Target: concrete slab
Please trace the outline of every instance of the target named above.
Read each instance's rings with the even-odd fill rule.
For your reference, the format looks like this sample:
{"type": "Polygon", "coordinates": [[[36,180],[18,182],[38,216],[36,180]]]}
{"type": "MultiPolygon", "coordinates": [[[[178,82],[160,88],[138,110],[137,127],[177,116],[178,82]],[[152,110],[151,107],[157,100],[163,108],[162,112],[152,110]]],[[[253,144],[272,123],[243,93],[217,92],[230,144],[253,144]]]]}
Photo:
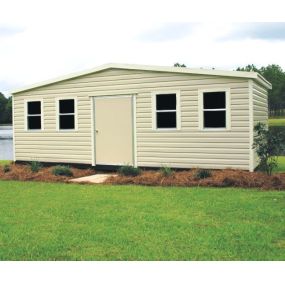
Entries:
{"type": "Polygon", "coordinates": [[[118,175],[114,174],[96,174],[94,175],[88,176],[72,179],[71,178],[70,182],[80,183],[82,182],[89,183],[93,183],[97,184],[105,182],[109,177],[114,177],[118,175]]]}

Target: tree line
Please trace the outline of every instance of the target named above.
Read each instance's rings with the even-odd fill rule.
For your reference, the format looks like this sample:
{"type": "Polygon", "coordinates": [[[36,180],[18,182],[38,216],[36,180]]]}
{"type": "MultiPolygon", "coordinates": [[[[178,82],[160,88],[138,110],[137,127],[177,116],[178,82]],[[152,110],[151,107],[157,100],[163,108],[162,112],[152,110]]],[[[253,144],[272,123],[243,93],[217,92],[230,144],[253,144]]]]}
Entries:
{"type": "Polygon", "coordinates": [[[11,124],[12,122],[12,97],[6,98],[0,91],[0,124],[11,124]]]}

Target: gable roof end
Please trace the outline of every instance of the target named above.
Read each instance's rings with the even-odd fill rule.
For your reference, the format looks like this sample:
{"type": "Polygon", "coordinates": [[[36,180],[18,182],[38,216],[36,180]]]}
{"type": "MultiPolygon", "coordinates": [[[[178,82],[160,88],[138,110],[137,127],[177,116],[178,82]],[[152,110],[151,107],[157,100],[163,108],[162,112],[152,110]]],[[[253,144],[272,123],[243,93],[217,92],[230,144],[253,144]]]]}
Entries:
{"type": "Polygon", "coordinates": [[[234,71],[228,71],[201,69],[195,69],[179,67],[174,67],[152,66],[146,65],[124,64],[120,64],[110,63],[91,69],[80,72],[75,73],[49,80],[27,86],[23,88],[17,89],[12,92],[13,95],[26,91],[40,87],[46,86],[55,83],[71,79],[90,74],[102,71],[109,69],[116,69],[139,70],[150,71],[163,72],[176,73],[195,74],[208,75],[229,77],[233,77],[253,79],[263,86],[268,89],[272,89],[272,85],[263,77],[258,73],[254,72],[234,71]]]}

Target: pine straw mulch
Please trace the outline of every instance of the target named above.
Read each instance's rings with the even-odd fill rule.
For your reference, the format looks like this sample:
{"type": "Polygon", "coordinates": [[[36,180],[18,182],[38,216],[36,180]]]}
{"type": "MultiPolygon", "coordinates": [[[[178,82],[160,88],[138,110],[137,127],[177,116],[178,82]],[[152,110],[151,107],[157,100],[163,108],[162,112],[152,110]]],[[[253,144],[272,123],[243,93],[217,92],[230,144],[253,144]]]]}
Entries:
{"type": "MultiPolygon", "coordinates": [[[[227,170],[212,170],[211,172],[212,176],[204,179],[198,179],[194,176],[196,169],[183,171],[176,171],[166,178],[160,171],[142,171],[140,175],[134,177],[118,175],[119,176],[113,176],[107,179],[104,184],[124,185],[131,184],[136,185],[159,186],[185,186],[189,187],[198,186],[231,187],[252,188],[259,188],[263,190],[285,190],[285,173],[275,174],[271,176],[258,172],[251,173],[246,171],[226,169],[227,170]]],[[[9,172],[4,173],[3,169],[0,165],[0,180],[36,181],[49,182],[67,182],[73,178],[77,178],[96,174],[95,169],[81,169],[73,167],[69,168],[74,172],[72,177],[58,176],[52,175],[52,166],[42,168],[37,172],[32,172],[29,165],[17,164],[11,163],[9,172]]]]}
{"type": "Polygon", "coordinates": [[[273,189],[278,190],[285,190],[285,173],[269,176],[263,173],[257,172],[251,173],[246,171],[225,169],[227,170],[215,170],[211,171],[212,176],[204,179],[196,179],[194,175],[196,170],[182,171],[177,171],[168,177],[163,176],[159,171],[144,171],[139,175],[134,177],[117,175],[116,177],[111,177],[106,180],[104,184],[133,184],[138,185],[161,186],[203,186],[226,187],[256,188],[258,188],[265,190],[273,189]]]}
{"type": "Polygon", "coordinates": [[[71,171],[72,171],[73,175],[72,177],[60,176],[56,176],[52,174],[52,167],[43,167],[37,172],[32,172],[29,165],[17,164],[12,163],[10,166],[10,171],[5,173],[4,174],[3,167],[0,166],[0,180],[10,180],[27,181],[31,181],[54,182],[67,182],[71,179],[85,176],[94,175],[95,171],[91,169],[81,169],[73,167],[70,167],[71,171]]]}

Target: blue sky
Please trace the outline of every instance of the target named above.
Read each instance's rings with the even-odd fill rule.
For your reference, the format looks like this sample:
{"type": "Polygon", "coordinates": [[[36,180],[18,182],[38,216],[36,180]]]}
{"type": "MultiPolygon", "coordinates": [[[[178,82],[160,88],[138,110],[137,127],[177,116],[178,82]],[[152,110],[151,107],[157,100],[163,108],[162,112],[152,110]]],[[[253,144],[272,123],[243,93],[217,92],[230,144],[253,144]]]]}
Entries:
{"type": "Polygon", "coordinates": [[[98,2],[89,0],[74,1],[60,0],[41,1],[29,0],[23,1],[11,0],[3,4],[1,9],[0,28],[0,92],[7,94],[14,88],[103,64],[111,62],[145,64],[171,66],[176,62],[185,63],[188,67],[197,68],[211,68],[232,70],[240,66],[253,63],[259,66],[275,63],[281,65],[285,70],[285,22],[229,22],[236,19],[230,15],[222,22],[202,22],[196,20],[202,18],[211,19],[211,9],[203,12],[204,17],[196,17],[195,13],[189,14],[195,7],[188,10],[177,4],[174,8],[166,5],[164,1],[150,1],[148,6],[148,0],[142,2],[130,1],[115,1],[106,0],[99,5],[98,2]],[[179,9],[179,13],[172,10],[179,9]],[[161,17],[157,17],[159,11],[161,17]]]}

